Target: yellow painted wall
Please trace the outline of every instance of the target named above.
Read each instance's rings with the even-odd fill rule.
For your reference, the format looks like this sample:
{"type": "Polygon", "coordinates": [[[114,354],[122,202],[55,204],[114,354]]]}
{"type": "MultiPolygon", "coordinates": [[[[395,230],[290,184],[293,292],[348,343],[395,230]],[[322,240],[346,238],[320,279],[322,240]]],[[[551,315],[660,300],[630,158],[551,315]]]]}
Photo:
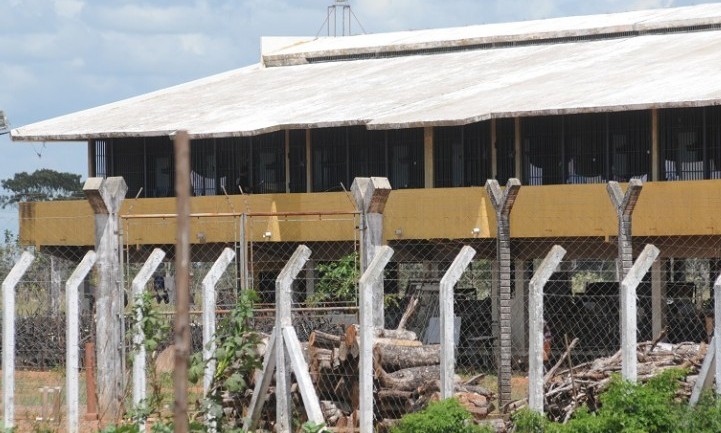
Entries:
{"type": "MultiPolygon", "coordinates": [[[[430,239],[487,238],[495,236],[495,213],[482,187],[467,188],[400,190],[392,191],[385,211],[384,238],[389,239],[430,239]]],[[[512,237],[615,236],[617,228],[615,214],[607,195],[605,184],[585,185],[522,186],[511,217],[512,237]]],[[[633,233],[638,236],[713,235],[721,233],[721,180],[682,182],[651,182],[644,185],[633,219],[633,233]]],[[[91,245],[93,241],[93,217],[86,201],[23,203],[20,208],[20,235],[23,243],[41,245],[91,245]]],[[[346,193],[326,193],[196,197],[191,202],[191,213],[294,212],[354,211],[352,200],[346,193]]],[[[249,239],[256,241],[320,241],[353,240],[357,234],[357,219],[351,215],[324,216],[254,217],[249,220],[249,239]],[[270,231],[270,239],[262,236],[270,231]]],[[[175,242],[174,218],[156,219],[124,219],[125,240],[130,244],[166,244],[175,242]]],[[[238,239],[239,217],[193,218],[191,238],[193,242],[223,242],[238,239]]],[[[122,215],[175,213],[175,201],[171,199],[130,199],[123,202],[122,215]]]]}

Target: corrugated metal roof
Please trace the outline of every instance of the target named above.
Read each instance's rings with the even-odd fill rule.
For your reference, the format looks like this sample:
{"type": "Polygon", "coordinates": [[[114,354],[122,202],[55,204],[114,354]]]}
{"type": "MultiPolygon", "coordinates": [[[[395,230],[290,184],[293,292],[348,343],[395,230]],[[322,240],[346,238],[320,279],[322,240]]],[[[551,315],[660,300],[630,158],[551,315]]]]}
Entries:
{"type": "MultiPolygon", "coordinates": [[[[413,55],[388,58],[319,63],[270,68],[254,65],[118,102],[22,127],[11,131],[14,140],[67,141],[113,137],[166,135],[185,128],[195,138],[252,135],[287,128],[305,128],[364,124],[377,129],[419,126],[463,124],[490,118],[599,111],[614,111],[659,107],[712,105],[721,104],[721,81],[717,78],[721,67],[721,30],[683,33],[653,34],[632,37],[454,52],[429,55],[413,55]]],[[[721,5],[706,5],[705,10],[721,16],[721,5]]]]}

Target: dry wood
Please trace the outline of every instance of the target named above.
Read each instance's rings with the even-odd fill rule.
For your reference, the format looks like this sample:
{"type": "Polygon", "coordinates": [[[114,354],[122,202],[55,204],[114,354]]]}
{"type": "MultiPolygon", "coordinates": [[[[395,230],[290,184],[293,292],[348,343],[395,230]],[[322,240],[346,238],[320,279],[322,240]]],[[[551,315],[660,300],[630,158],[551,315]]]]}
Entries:
{"type": "Polygon", "coordinates": [[[427,345],[412,347],[407,346],[385,345],[376,345],[374,348],[374,359],[377,365],[387,372],[391,372],[414,367],[436,365],[440,365],[440,345],[427,345]]]}
{"type": "Polygon", "coordinates": [[[329,349],[337,348],[340,346],[341,336],[327,333],[315,330],[310,334],[308,342],[309,346],[314,347],[329,349]]]}
{"type": "Polygon", "coordinates": [[[415,312],[419,303],[419,298],[418,294],[414,294],[410,300],[407,307],[402,316],[397,327],[397,330],[405,330],[407,323],[410,318],[415,312]]]}
{"type": "Polygon", "coordinates": [[[423,366],[404,369],[389,373],[386,372],[381,369],[376,369],[376,374],[382,387],[386,388],[390,388],[401,391],[413,391],[426,382],[434,380],[438,380],[440,373],[440,365],[431,365],[429,366],[423,366]]]}
{"type": "Polygon", "coordinates": [[[548,381],[552,378],[556,371],[562,364],[571,351],[579,341],[578,338],[574,338],[574,339],[567,348],[565,352],[557,362],[548,372],[544,377],[544,384],[549,382],[548,381]]]}

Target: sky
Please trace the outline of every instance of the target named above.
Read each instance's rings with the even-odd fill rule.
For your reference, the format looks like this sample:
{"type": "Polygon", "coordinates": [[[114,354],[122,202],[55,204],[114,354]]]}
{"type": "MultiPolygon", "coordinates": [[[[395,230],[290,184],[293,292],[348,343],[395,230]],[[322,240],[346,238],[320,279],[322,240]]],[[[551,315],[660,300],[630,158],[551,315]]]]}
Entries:
{"type": "MultiPolygon", "coordinates": [[[[260,59],[260,36],[299,36],[325,34],[326,7],[334,0],[0,0],[0,106],[13,128],[107,103],[255,63],[260,59]]],[[[697,4],[703,1],[681,0],[411,0],[349,0],[353,11],[364,30],[370,33],[491,23],[697,4]]],[[[0,137],[3,156],[0,160],[0,179],[10,178],[17,172],[47,168],[87,175],[87,147],[85,143],[35,143],[11,142],[8,134],[0,137]]],[[[0,228],[13,226],[17,209],[0,210],[0,228]]],[[[354,34],[362,28],[353,21],[354,34]]]]}

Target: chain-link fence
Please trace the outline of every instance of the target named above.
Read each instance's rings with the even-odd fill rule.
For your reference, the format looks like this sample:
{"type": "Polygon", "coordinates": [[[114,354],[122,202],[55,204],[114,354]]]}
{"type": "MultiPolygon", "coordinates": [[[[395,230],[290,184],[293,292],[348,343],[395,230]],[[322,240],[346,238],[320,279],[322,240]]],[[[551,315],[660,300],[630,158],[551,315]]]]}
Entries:
{"type": "MultiPolygon", "coordinates": [[[[493,223],[483,227],[476,214],[445,222],[450,226],[469,226],[467,239],[407,239],[402,227],[386,227],[387,244],[395,251],[384,273],[385,329],[377,332],[374,353],[375,424],[388,425],[439,397],[440,363],[439,283],[464,244],[477,251],[455,288],[454,323],[456,394],[478,419],[504,414],[504,407],[499,398],[501,319],[510,319],[511,363],[511,401],[527,396],[528,342],[528,284],[546,254],[556,244],[568,251],[544,289],[545,348],[544,357],[547,368],[555,364],[577,338],[570,359],[564,358],[564,365],[574,366],[619,352],[620,336],[617,232],[589,227],[589,215],[570,212],[560,203],[556,212],[540,212],[532,221],[538,227],[558,227],[563,220],[564,234],[530,235],[527,227],[514,225],[514,209],[510,214],[510,257],[499,257],[493,223]],[[500,289],[504,272],[510,276],[510,316],[503,318],[500,289]]],[[[252,327],[267,337],[275,325],[276,277],[300,243],[307,245],[313,253],[293,285],[293,324],[304,349],[308,368],[328,424],[337,427],[357,425],[359,400],[358,283],[360,272],[361,219],[357,213],[309,212],[253,214],[249,213],[193,215],[191,239],[191,332],[193,352],[202,351],[202,280],[226,247],[236,254],[216,286],[216,309],[219,317],[234,308],[240,292],[251,287],[258,295],[252,327]]],[[[61,428],[65,402],[65,281],[93,242],[93,217],[60,217],[33,221],[35,234],[55,246],[30,249],[37,257],[17,287],[16,317],[16,417],[21,427],[50,421],[61,428]],[[64,234],[82,231],[83,245],[67,245],[64,234]]],[[[662,252],[638,288],[638,341],[662,338],[672,343],[709,341],[713,324],[712,285],[721,268],[721,235],[679,224],[679,213],[657,209],[651,223],[634,224],[632,242],[634,258],[646,244],[654,244],[662,252]]],[[[158,240],[174,238],[175,223],[173,215],[141,215],[129,213],[121,218],[122,264],[127,316],[131,313],[130,283],[155,246],[167,253],[145,288],[154,295],[154,306],[172,323],[175,307],[174,248],[158,240]]],[[[153,355],[154,368],[163,392],[162,406],[168,412],[172,406],[173,337],[171,331],[153,355]]],[[[81,350],[86,343],[104,344],[95,338],[94,301],[97,276],[92,272],[81,287],[81,350]]],[[[584,197],[574,196],[573,209],[598,209],[600,200],[608,203],[606,219],[617,220],[605,190],[584,197]]],[[[5,277],[23,249],[7,238],[2,250],[0,276],[5,277]]],[[[88,404],[85,369],[80,374],[81,405],[88,404]]],[[[273,411],[267,410],[261,426],[273,426],[273,411]]],[[[201,400],[201,385],[191,388],[191,401],[201,400]]],[[[642,192],[638,201],[647,221],[649,211],[642,192]]],[[[301,399],[294,393],[299,419],[303,420],[301,399]]],[[[125,355],[128,365],[132,347],[126,337],[125,355]]],[[[718,207],[718,198],[709,197],[709,210],[718,207]]],[[[417,215],[413,223],[423,224],[424,215],[417,215]]],[[[684,203],[667,202],[668,208],[677,208],[684,203]]],[[[695,208],[687,211],[702,215],[705,209],[695,208]]],[[[275,408],[272,395],[265,407],[275,408]]],[[[518,201],[523,206],[523,186],[518,201]]]]}

